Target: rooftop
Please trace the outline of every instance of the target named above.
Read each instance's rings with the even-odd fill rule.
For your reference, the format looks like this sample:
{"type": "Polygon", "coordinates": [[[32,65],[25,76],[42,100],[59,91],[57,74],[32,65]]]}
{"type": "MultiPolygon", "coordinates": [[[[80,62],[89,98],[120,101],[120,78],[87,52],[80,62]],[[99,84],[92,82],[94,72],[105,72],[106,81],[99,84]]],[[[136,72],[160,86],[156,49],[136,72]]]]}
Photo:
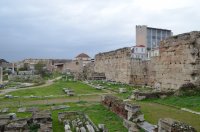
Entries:
{"type": "Polygon", "coordinates": [[[90,58],[87,54],[83,53],[82,53],[77,56],[75,57],[78,58],[90,58]]]}
{"type": "Polygon", "coordinates": [[[154,29],[161,30],[170,31],[171,33],[171,30],[167,29],[158,28],[150,27],[146,26],[148,25],[136,25],[136,27],[145,27],[149,29],[154,29]]]}

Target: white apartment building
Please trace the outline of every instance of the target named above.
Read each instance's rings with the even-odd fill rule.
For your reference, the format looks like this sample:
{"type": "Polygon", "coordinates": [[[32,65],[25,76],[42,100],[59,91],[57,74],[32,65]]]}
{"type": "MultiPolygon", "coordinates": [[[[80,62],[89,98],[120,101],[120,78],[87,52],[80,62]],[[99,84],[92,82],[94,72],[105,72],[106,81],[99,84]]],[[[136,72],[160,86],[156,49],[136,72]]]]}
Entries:
{"type": "Polygon", "coordinates": [[[137,46],[133,46],[131,50],[132,54],[131,52],[131,58],[145,60],[147,57],[146,47],[143,45],[135,45],[137,46]]]}

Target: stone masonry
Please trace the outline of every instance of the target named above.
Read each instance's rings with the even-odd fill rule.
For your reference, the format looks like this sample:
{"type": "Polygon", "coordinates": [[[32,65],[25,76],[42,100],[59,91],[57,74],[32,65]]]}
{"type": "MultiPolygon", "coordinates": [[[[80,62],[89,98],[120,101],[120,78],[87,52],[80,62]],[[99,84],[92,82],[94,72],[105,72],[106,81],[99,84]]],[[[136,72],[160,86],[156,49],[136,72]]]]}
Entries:
{"type": "Polygon", "coordinates": [[[196,86],[200,86],[200,51],[200,32],[194,31],[195,32],[190,32],[171,37],[165,40],[160,43],[160,56],[154,57],[150,60],[145,61],[133,59],[131,59],[131,48],[124,48],[113,51],[102,53],[97,54],[95,57],[95,66],[94,71],[100,73],[105,73],[106,79],[118,82],[127,83],[138,85],[146,85],[158,88],[163,91],[170,90],[175,90],[179,89],[182,85],[190,83],[194,84],[196,86]]]}
{"type": "Polygon", "coordinates": [[[189,32],[191,33],[187,33],[176,36],[171,37],[168,39],[161,42],[160,47],[160,57],[156,60],[152,60],[152,62],[155,61],[154,72],[155,70],[155,83],[160,83],[161,88],[164,89],[176,89],[180,88],[183,84],[192,83],[196,85],[200,85],[200,79],[199,75],[200,71],[200,52],[199,54],[200,48],[200,32],[189,32]]]}
{"type": "Polygon", "coordinates": [[[104,53],[100,53],[95,56],[95,69],[94,67],[95,72],[100,73],[105,73],[106,79],[114,81],[126,83],[130,83],[130,66],[131,58],[130,60],[131,54],[131,48],[126,47],[126,48],[119,49],[117,50],[104,53]]]}

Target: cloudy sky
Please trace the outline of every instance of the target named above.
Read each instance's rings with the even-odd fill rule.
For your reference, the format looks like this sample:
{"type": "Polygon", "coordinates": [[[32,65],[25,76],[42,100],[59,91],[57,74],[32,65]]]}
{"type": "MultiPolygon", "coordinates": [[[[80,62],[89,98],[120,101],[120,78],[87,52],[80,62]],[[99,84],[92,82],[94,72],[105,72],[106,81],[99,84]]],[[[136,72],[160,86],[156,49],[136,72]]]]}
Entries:
{"type": "Polygon", "coordinates": [[[87,53],[92,57],[97,53],[124,47],[135,45],[135,25],[147,25],[153,27],[163,28],[172,30],[174,34],[178,34],[195,30],[200,30],[200,12],[199,8],[200,2],[199,0],[0,0],[0,57],[12,61],[21,60],[27,58],[73,58],[78,54],[83,52],[87,53]]]}

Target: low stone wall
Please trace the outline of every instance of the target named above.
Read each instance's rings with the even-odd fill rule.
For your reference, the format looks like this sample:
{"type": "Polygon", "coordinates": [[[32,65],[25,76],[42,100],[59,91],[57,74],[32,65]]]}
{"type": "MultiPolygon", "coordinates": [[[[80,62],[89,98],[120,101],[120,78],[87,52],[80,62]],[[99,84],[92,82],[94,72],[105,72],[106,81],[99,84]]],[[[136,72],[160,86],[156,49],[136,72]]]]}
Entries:
{"type": "Polygon", "coordinates": [[[174,92],[134,92],[133,94],[133,98],[136,100],[150,99],[157,98],[164,98],[170,96],[174,94],[174,92]]]}
{"type": "Polygon", "coordinates": [[[106,106],[112,111],[121,117],[126,119],[128,114],[128,112],[129,111],[125,110],[125,103],[121,100],[113,96],[104,96],[102,102],[102,104],[106,106]]]}

